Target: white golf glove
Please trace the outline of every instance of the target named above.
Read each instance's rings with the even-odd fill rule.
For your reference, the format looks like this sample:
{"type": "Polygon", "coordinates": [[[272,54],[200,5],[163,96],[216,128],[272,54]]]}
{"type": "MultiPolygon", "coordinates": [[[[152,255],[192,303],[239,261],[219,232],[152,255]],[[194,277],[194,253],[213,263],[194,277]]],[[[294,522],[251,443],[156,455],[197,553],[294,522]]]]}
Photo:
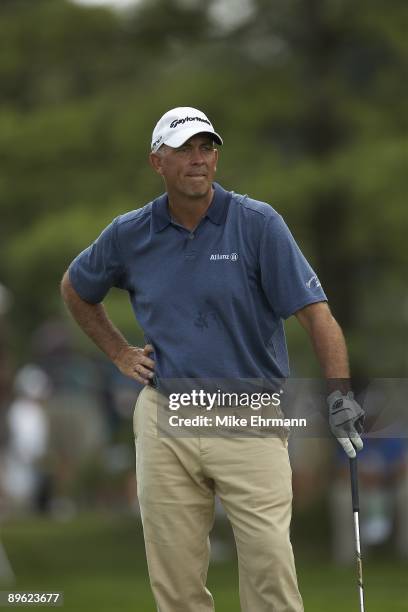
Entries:
{"type": "Polygon", "coordinates": [[[356,451],[360,451],[363,447],[363,442],[360,436],[363,430],[363,423],[365,414],[363,410],[355,400],[353,392],[349,391],[347,395],[343,395],[340,391],[336,390],[327,397],[327,401],[329,408],[329,423],[331,431],[343,448],[350,459],[356,457],[356,451]]]}

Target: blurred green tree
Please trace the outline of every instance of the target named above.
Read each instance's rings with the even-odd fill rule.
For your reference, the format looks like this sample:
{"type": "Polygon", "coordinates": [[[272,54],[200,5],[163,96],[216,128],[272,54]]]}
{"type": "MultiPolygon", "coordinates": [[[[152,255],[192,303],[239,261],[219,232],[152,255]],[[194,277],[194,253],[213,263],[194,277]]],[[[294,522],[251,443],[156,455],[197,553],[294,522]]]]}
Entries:
{"type": "MultiPolygon", "coordinates": [[[[122,16],[106,9],[77,6],[65,0],[12,1],[0,3],[0,160],[1,254],[0,279],[15,292],[14,320],[21,348],[29,331],[44,318],[60,310],[58,279],[74,255],[88,244],[116,214],[141,206],[163,188],[146,163],[151,131],[156,119],[171,106],[190,105],[205,109],[225,138],[220,167],[220,180],[225,186],[269,202],[282,213],[322,279],[335,314],[347,331],[355,371],[372,375],[403,375],[407,365],[407,311],[405,226],[408,218],[405,204],[407,143],[407,42],[403,32],[407,14],[406,2],[395,0],[391,11],[386,0],[364,0],[357,5],[349,0],[254,0],[239,20],[229,0],[212,0],[206,3],[183,0],[147,0],[122,16]]],[[[301,333],[289,323],[289,336],[297,354],[298,372],[311,373],[301,333]]],[[[135,333],[131,313],[124,315],[123,299],[114,293],[109,304],[126,333],[135,333]]]]}

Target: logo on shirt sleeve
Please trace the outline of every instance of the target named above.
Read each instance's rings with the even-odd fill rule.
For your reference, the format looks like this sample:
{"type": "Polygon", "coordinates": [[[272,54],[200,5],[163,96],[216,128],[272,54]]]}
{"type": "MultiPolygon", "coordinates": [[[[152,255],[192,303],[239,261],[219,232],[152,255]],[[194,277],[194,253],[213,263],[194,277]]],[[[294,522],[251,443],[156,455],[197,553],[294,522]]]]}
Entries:
{"type": "Polygon", "coordinates": [[[321,284],[317,276],[315,275],[314,275],[305,283],[307,288],[312,289],[313,289],[317,288],[321,286],[321,284]]]}

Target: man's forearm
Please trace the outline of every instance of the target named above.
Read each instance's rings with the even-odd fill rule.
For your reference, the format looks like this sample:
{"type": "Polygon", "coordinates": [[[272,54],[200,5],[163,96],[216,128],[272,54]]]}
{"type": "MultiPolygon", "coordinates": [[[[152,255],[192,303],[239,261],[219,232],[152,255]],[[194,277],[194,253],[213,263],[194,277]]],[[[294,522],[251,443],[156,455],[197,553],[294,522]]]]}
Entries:
{"type": "Polygon", "coordinates": [[[331,319],[326,322],[322,321],[316,321],[313,326],[311,332],[311,340],[318,360],[323,373],[325,377],[330,378],[348,379],[350,374],[347,349],[345,339],[342,331],[335,319],[331,315],[331,319]]]}
{"type": "Polygon", "coordinates": [[[355,457],[357,451],[362,449],[363,443],[359,435],[364,417],[364,412],[354,399],[351,389],[347,347],[343,333],[339,325],[332,315],[326,302],[319,302],[307,306],[296,312],[298,320],[308,333],[312,341],[313,347],[323,373],[327,380],[328,396],[327,401],[329,409],[329,422],[331,430],[347,454],[351,458],[355,457]]]}
{"type": "Polygon", "coordinates": [[[91,304],[83,300],[74,289],[71,284],[67,273],[65,273],[61,283],[61,294],[67,306],[73,317],[82,329],[107,356],[114,362],[121,350],[129,345],[125,338],[121,333],[113,324],[109,318],[103,305],[101,304],[91,304]]]}
{"type": "Polygon", "coordinates": [[[350,376],[347,347],[343,333],[339,325],[332,315],[326,303],[317,303],[298,311],[297,316],[301,324],[307,331],[309,335],[323,375],[328,379],[329,391],[338,389],[345,393],[350,390],[350,384],[349,380],[350,376]]]}
{"type": "Polygon", "coordinates": [[[347,393],[350,389],[350,372],[347,347],[343,333],[339,325],[331,314],[327,321],[316,321],[313,326],[311,332],[311,338],[315,353],[319,362],[322,372],[328,381],[328,391],[340,390],[343,393],[347,393]]]}

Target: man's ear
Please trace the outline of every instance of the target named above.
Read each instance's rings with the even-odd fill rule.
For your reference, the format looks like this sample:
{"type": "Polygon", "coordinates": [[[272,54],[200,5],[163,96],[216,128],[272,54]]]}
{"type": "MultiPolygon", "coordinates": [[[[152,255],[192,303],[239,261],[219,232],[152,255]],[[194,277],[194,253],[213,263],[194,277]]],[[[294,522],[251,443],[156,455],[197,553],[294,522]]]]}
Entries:
{"type": "Polygon", "coordinates": [[[149,156],[149,160],[150,164],[156,172],[160,175],[164,174],[163,173],[161,156],[156,153],[150,153],[149,156]]]}
{"type": "Polygon", "coordinates": [[[215,171],[217,171],[217,165],[219,157],[219,153],[218,149],[215,149],[215,171]]]}

